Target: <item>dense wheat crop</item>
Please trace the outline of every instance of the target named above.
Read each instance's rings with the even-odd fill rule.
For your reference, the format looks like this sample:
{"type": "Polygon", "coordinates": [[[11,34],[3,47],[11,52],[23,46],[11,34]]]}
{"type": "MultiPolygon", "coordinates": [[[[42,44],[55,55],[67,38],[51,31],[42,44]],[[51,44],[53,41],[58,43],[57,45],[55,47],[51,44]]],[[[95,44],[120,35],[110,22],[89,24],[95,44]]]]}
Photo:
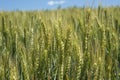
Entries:
{"type": "Polygon", "coordinates": [[[117,8],[104,8],[98,7],[98,9],[82,8],[81,9],[77,8],[73,8],[57,10],[49,11],[38,11],[24,12],[20,11],[8,12],[0,12],[0,80],[119,80],[120,78],[120,22],[120,8],[116,7],[117,8]]]}

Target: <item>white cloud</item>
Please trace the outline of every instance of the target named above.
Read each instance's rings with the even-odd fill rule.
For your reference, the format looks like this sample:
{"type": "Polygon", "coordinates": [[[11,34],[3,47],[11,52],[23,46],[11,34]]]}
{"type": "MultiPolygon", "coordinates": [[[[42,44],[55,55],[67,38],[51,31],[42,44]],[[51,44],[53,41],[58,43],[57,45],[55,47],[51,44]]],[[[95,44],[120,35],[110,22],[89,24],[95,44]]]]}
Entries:
{"type": "Polygon", "coordinates": [[[50,1],[49,0],[48,5],[52,5],[50,6],[54,5],[54,1],[50,1]]]}
{"type": "Polygon", "coordinates": [[[52,6],[55,5],[64,4],[66,2],[64,0],[56,1],[52,1],[54,0],[50,1],[49,0],[48,5],[52,6]]]}

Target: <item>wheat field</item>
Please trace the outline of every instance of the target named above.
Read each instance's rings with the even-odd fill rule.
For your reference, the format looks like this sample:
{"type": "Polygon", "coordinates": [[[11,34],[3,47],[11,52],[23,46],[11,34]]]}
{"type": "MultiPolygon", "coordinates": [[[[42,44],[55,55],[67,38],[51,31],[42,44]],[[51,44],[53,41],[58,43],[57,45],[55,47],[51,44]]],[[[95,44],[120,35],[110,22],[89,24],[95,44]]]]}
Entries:
{"type": "Polygon", "coordinates": [[[85,8],[77,8],[73,7],[73,8],[54,10],[34,11],[15,11],[11,12],[3,11],[0,12],[0,80],[120,80],[120,24],[120,7],[115,7],[103,8],[99,6],[97,9],[85,8]]]}

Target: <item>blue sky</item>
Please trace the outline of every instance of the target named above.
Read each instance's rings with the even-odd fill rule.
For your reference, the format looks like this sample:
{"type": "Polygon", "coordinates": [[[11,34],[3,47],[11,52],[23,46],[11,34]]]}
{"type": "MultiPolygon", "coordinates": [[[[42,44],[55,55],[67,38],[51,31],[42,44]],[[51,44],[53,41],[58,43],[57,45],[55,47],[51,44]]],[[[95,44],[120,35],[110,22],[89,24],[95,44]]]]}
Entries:
{"type": "MultiPolygon", "coordinates": [[[[50,9],[56,9],[60,4],[62,8],[64,8],[72,6],[76,6],[81,7],[86,5],[90,5],[91,7],[93,0],[4,0],[0,0],[0,10],[7,10],[5,11],[9,10],[7,11],[16,10],[35,10],[50,9]]],[[[93,5],[94,7],[98,5],[98,2],[102,2],[102,5],[105,6],[109,6],[113,5],[111,6],[119,5],[120,7],[120,0],[94,0],[95,1],[93,5]]]]}

